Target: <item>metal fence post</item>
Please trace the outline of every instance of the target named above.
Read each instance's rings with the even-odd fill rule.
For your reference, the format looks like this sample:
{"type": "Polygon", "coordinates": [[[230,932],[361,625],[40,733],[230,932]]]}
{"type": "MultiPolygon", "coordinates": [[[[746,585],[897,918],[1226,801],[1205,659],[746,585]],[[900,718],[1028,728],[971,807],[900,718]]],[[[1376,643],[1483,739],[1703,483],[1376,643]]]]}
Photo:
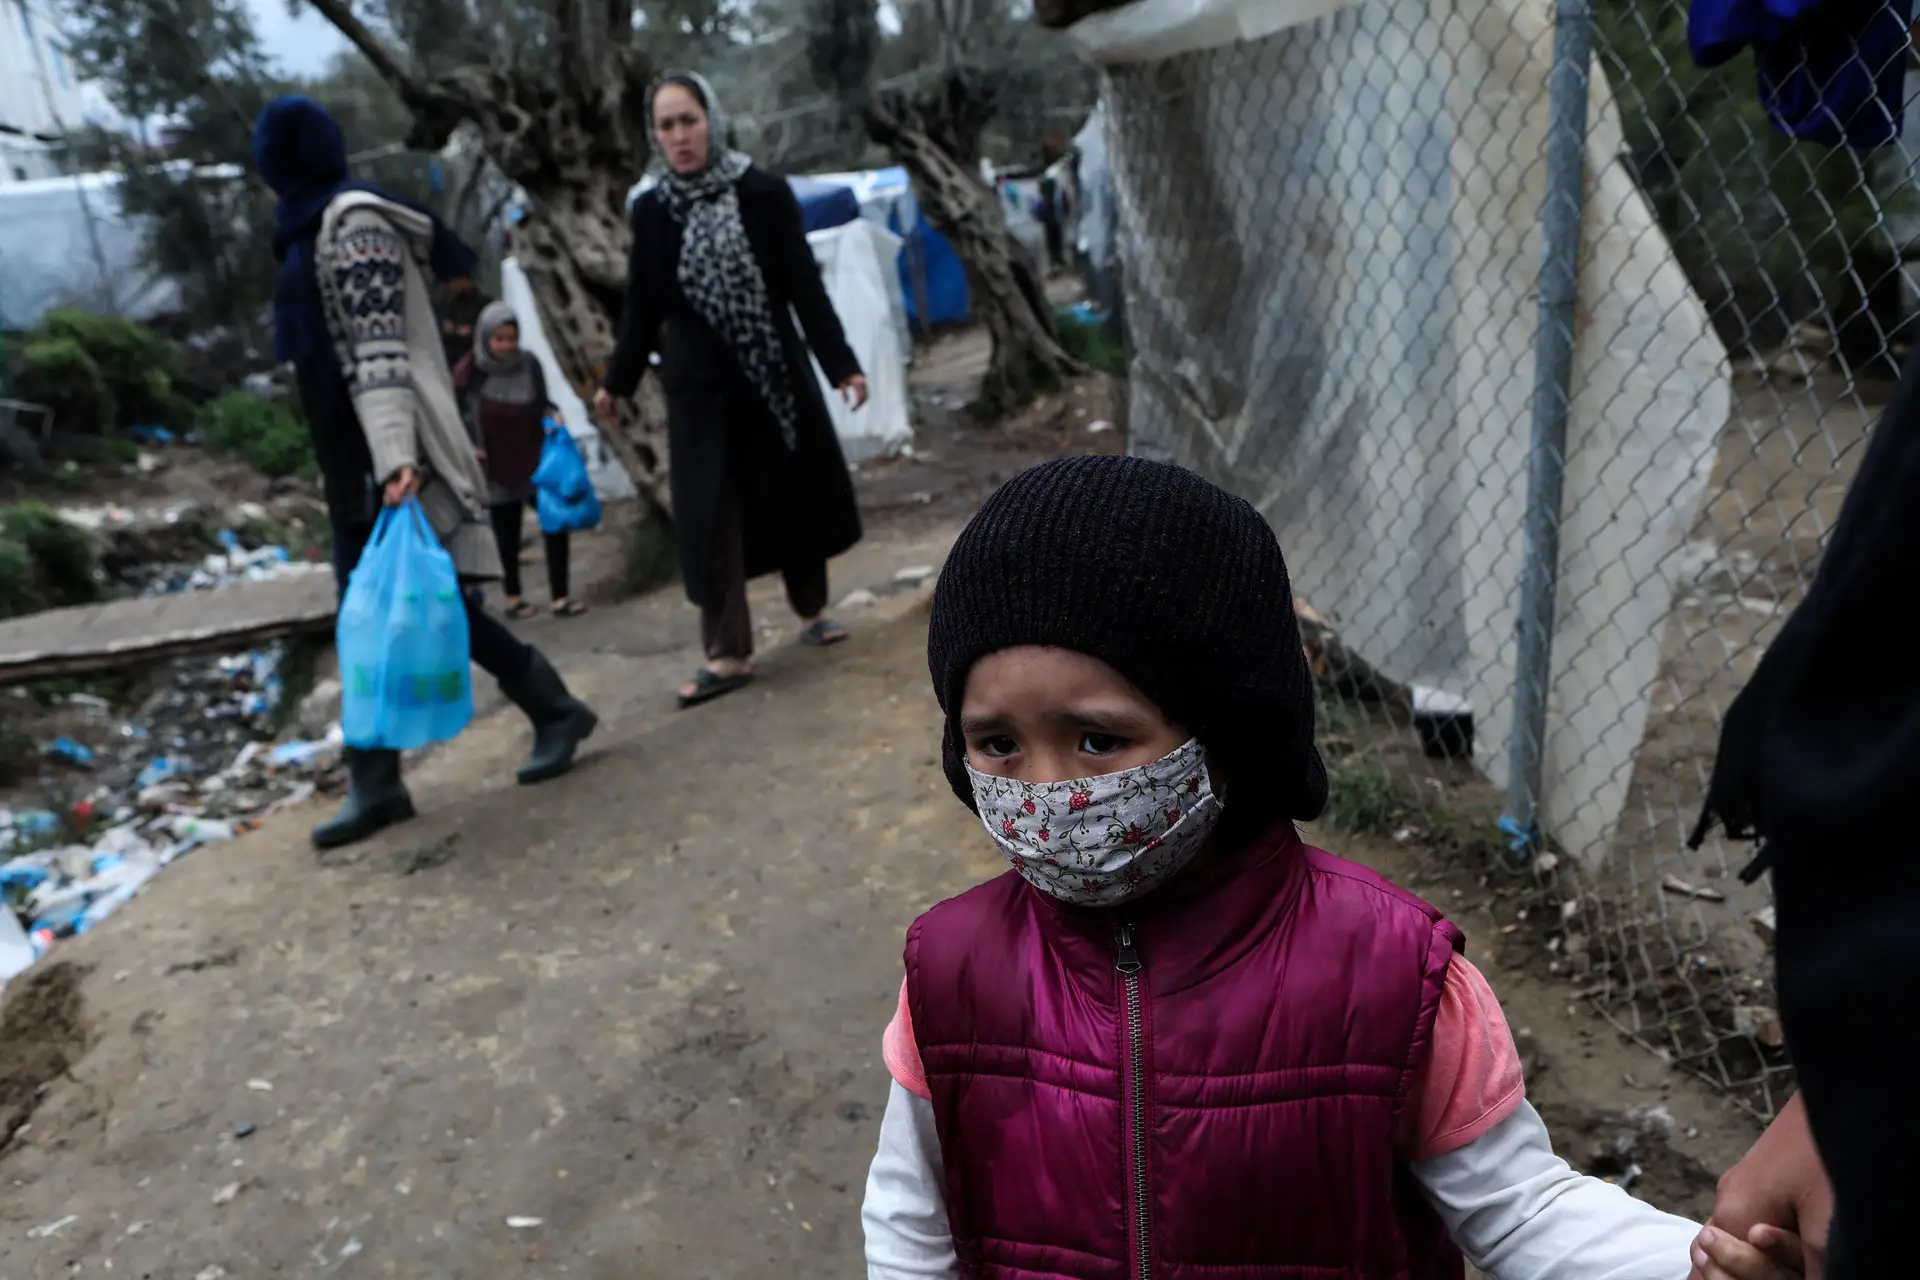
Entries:
{"type": "Polygon", "coordinates": [[[1510,743],[1506,811],[1502,824],[1520,853],[1540,843],[1539,810],[1557,584],[1566,432],[1570,398],[1584,193],[1584,168],[1594,22],[1590,0],[1556,0],[1546,153],[1546,192],[1542,218],[1542,244],[1524,544],[1524,566],[1518,615],[1514,717],[1510,743]]]}

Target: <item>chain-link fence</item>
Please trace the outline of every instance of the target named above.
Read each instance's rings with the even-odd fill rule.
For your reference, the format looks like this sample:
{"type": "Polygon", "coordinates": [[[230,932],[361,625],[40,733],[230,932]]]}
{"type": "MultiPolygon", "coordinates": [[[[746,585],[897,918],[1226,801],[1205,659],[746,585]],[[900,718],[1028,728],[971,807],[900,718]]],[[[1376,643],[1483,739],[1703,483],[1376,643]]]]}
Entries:
{"type": "Polygon", "coordinates": [[[1725,710],[1811,579],[1825,537],[1906,342],[1916,184],[1897,130],[1908,47],[1904,13],[1835,42],[1855,10],[1832,4],[1810,53],[1776,45],[1709,71],[1695,67],[1680,0],[1476,0],[1364,0],[1278,31],[1260,27],[1274,7],[1210,0],[1157,33],[1118,23],[1090,33],[1087,50],[1102,63],[1131,341],[1134,448],[1195,467],[1253,499],[1280,531],[1329,693],[1325,731],[1339,816],[1407,838],[1479,843],[1543,879],[1503,936],[1657,1052],[1770,1114],[1789,1081],[1770,989],[1768,892],[1736,877],[1749,850],[1713,840],[1688,850],[1725,710]]]}

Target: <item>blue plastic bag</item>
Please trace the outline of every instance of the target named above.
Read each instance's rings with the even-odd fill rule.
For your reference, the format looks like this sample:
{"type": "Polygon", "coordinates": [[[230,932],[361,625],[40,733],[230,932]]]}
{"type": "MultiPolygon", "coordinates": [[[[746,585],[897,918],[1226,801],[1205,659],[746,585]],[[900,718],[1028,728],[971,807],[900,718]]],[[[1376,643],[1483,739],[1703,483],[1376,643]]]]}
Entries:
{"type": "Polygon", "coordinates": [[[602,509],[578,446],[567,429],[547,420],[541,459],[533,475],[540,525],[545,534],[558,534],[583,531],[597,527],[601,519],[602,509]]]}
{"type": "Polygon", "coordinates": [[[468,622],[451,556],[436,541],[416,500],[401,505],[384,509],[349,583],[337,620],[336,637],[343,690],[342,727],[345,744],[358,748],[411,749],[457,736],[473,718],[468,622]]]}

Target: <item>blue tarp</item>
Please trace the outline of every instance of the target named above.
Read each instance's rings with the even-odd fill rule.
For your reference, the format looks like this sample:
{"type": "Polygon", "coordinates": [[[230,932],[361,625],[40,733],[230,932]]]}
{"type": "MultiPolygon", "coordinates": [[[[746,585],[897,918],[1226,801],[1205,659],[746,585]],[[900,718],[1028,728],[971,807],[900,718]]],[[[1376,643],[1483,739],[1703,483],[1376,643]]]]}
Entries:
{"type": "Polygon", "coordinates": [[[899,193],[888,208],[886,226],[904,240],[898,269],[908,315],[911,322],[934,325],[960,323],[968,319],[970,303],[966,271],[951,243],[931,226],[917,200],[913,198],[907,171],[898,166],[875,172],[873,194],[884,197],[899,193]],[[928,315],[923,323],[920,313],[920,296],[924,288],[928,315]],[[911,228],[902,224],[911,219],[911,228]]]}
{"type": "Polygon", "coordinates": [[[860,206],[854,191],[845,185],[802,177],[790,177],[788,181],[800,203],[806,231],[812,232],[850,224],[860,216],[860,206]]]}

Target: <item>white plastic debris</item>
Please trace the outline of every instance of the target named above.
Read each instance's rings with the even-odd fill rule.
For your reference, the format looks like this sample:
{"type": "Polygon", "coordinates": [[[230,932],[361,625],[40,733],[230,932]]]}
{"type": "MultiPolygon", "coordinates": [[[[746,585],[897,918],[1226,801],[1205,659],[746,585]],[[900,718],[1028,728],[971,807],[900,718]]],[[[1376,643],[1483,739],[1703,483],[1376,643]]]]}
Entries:
{"type": "Polygon", "coordinates": [[[505,1222],[510,1229],[519,1230],[533,1229],[544,1225],[544,1219],[538,1217],[524,1216],[509,1216],[505,1222]]]}

